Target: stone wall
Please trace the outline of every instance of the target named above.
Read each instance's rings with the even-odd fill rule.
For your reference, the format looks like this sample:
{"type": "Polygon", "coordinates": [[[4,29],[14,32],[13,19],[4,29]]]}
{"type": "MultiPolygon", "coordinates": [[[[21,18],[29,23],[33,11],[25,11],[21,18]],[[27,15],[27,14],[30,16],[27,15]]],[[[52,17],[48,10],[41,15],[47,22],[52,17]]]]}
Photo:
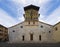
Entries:
{"type": "Polygon", "coordinates": [[[51,42],[52,41],[52,37],[51,39],[52,36],[52,31],[53,33],[52,28],[52,26],[39,22],[36,22],[34,26],[31,21],[30,26],[28,23],[24,22],[23,23],[15,25],[16,26],[11,27],[7,30],[9,30],[9,41],[11,42],[40,42],[38,43],[45,42],[51,42]],[[30,38],[30,34],[33,34],[33,40],[31,41],[30,38]],[[22,37],[24,34],[24,41],[22,41],[22,37]],[[41,40],[39,40],[39,35],[41,35],[41,40]],[[21,27],[22,25],[22,29],[21,27]],[[37,23],[39,24],[36,24],[37,23]],[[43,26],[43,27],[42,28],[42,26],[43,26]]]}

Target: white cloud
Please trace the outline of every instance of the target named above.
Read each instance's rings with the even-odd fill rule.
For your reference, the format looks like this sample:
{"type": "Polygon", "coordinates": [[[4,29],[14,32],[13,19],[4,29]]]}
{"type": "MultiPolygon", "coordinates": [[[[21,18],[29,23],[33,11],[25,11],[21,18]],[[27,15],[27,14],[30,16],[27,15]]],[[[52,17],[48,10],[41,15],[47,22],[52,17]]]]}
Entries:
{"type": "Polygon", "coordinates": [[[27,5],[31,4],[38,5],[51,1],[52,0],[11,0],[13,1],[20,4],[27,5]]]}
{"type": "Polygon", "coordinates": [[[54,25],[56,23],[60,21],[60,5],[54,12],[47,17],[45,21],[50,24],[54,25]]]}
{"type": "Polygon", "coordinates": [[[26,0],[11,0],[17,3],[26,4],[26,0]]]}
{"type": "MultiPolygon", "coordinates": [[[[60,20],[60,16],[57,16],[59,14],[60,15],[60,13],[57,12],[60,12],[59,10],[60,8],[57,8],[52,14],[47,17],[46,16],[40,15],[39,20],[45,22],[46,23],[53,24],[59,21],[60,20]],[[53,17],[54,17],[52,21],[51,18],[53,17]]],[[[26,6],[27,5],[32,4],[40,6],[41,4],[41,9],[43,7],[43,10],[46,11],[48,10],[44,10],[45,8],[42,6],[47,5],[45,4],[49,2],[53,0],[29,0],[31,1],[27,0],[14,0],[15,2],[20,3],[21,3],[21,4],[26,6]]],[[[19,17],[18,19],[22,21],[25,19],[22,17],[23,18],[19,17]]]]}
{"type": "Polygon", "coordinates": [[[16,20],[6,13],[4,10],[0,9],[0,24],[5,25],[3,26],[9,27],[15,24],[16,24],[16,20]]]}
{"type": "Polygon", "coordinates": [[[42,15],[39,16],[39,21],[46,23],[49,23],[45,21],[46,16],[42,15]]]}
{"type": "Polygon", "coordinates": [[[50,2],[52,0],[40,0],[40,2],[39,0],[40,4],[47,3],[45,2],[50,2]]]}
{"type": "MultiPolygon", "coordinates": [[[[60,7],[58,7],[52,14],[47,17],[42,15],[40,15],[39,20],[45,22],[45,23],[54,24],[59,21],[60,21],[60,7]]],[[[3,26],[9,27],[15,24],[16,24],[17,20],[16,20],[13,18],[3,10],[1,8],[0,10],[0,24],[5,25],[3,26]]],[[[31,4],[36,5],[38,5],[39,6],[51,1],[52,0],[13,0],[14,2],[20,4],[24,6],[27,5],[31,4]]],[[[23,17],[18,17],[18,20],[19,22],[24,21],[24,17],[22,16],[23,17]]],[[[20,14],[19,12],[18,16],[20,14]]],[[[18,5],[18,7],[19,7],[19,6],[18,5]]],[[[20,5],[20,7],[21,7],[21,6],[20,5]]],[[[23,7],[22,6],[22,8],[23,8],[23,7]]]]}
{"type": "Polygon", "coordinates": [[[39,17],[39,20],[43,20],[44,18],[43,14],[42,16],[41,14],[39,17]]]}
{"type": "Polygon", "coordinates": [[[17,19],[21,22],[25,20],[23,16],[21,17],[20,17],[17,19]]]}

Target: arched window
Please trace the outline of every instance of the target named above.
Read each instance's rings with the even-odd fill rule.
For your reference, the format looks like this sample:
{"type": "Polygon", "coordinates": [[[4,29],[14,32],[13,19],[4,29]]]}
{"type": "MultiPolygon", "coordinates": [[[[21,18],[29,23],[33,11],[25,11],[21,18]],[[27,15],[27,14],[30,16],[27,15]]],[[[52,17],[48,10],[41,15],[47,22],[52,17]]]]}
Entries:
{"type": "Polygon", "coordinates": [[[25,36],[23,34],[22,39],[23,42],[25,40],[25,36]]]}

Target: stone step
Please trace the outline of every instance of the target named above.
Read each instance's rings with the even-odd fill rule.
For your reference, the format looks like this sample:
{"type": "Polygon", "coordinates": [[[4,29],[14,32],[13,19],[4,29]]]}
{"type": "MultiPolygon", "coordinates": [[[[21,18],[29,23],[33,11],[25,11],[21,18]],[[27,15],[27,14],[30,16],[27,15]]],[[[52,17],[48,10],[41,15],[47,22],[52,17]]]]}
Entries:
{"type": "Polygon", "coordinates": [[[60,47],[60,43],[0,43],[0,47],[60,47]]]}

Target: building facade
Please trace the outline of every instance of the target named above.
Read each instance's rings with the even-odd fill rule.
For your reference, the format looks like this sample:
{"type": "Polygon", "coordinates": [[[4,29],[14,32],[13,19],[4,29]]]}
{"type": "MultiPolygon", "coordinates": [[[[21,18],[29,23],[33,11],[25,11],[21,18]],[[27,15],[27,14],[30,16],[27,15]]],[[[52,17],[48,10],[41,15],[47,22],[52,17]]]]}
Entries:
{"type": "Polygon", "coordinates": [[[10,42],[14,43],[12,42],[16,43],[14,42],[18,43],[16,42],[21,43],[36,43],[34,42],[38,43],[47,42],[45,43],[52,42],[53,42],[54,39],[52,38],[53,32],[53,26],[42,22],[38,20],[38,19],[40,15],[38,12],[39,11],[39,7],[38,6],[30,5],[25,7],[24,8],[25,14],[23,14],[23,15],[25,19],[26,20],[22,22],[9,28],[8,27],[9,35],[9,42],[10,42]]]}
{"type": "Polygon", "coordinates": [[[0,25],[0,41],[8,41],[8,28],[7,28],[2,25],[0,25]]]}
{"type": "Polygon", "coordinates": [[[53,26],[53,36],[52,36],[55,41],[56,42],[60,42],[60,22],[59,22],[53,26]]]}

